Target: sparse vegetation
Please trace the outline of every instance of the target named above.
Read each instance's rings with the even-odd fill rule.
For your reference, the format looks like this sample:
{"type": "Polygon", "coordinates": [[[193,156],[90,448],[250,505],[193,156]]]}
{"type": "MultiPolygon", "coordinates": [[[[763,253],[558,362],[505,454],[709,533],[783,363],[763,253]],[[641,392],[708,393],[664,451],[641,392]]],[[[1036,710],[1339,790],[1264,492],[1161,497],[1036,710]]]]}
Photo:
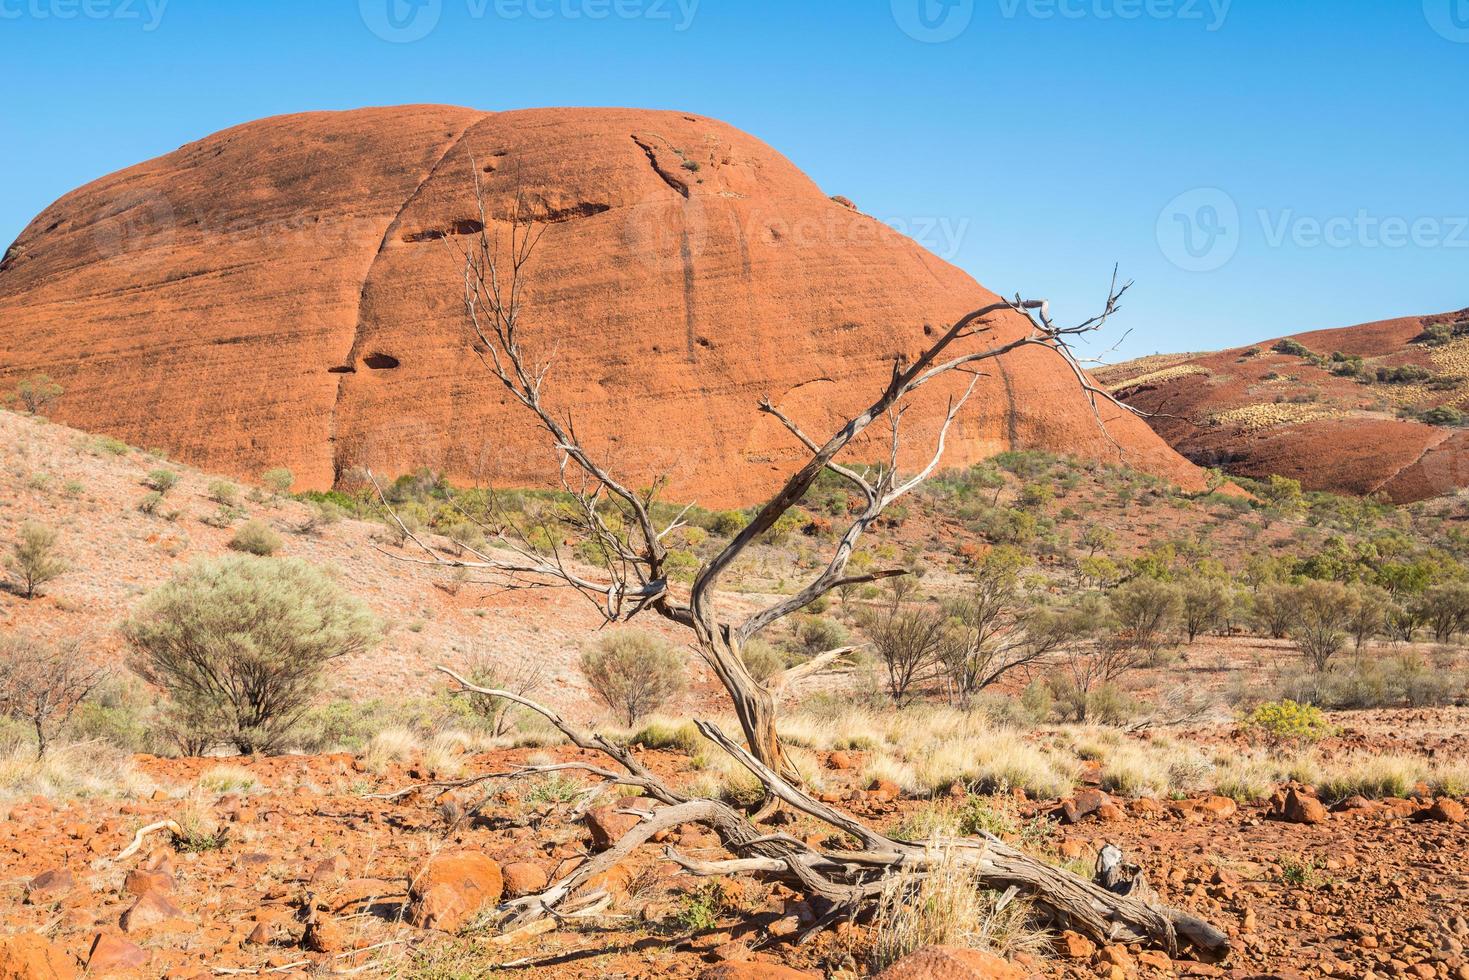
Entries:
{"type": "Polygon", "coordinates": [[[71,564],[60,554],[59,537],[55,530],[33,521],[26,521],[21,524],[18,535],[6,560],[7,567],[17,579],[21,595],[28,599],[35,598],[44,585],[59,578],[69,570],[71,564]]]}
{"type": "Polygon", "coordinates": [[[229,543],[229,547],[233,550],[261,557],[270,557],[282,546],[282,538],[263,521],[253,520],[241,526],[237,531],[229,543]]]}
{"type": "Polygon", "coordinates": [[[299,560],[268,561],[243,556],[196,563],[151,595],[123,628],[136,653],[134,664],[140,675],[169,693],[171,718],[181,730],[204,744],[223,740],[243,754],[280,749],[316,698],[324,668],[332,661],[366,650],[378,640],[379,630],[369,613],[322,572],[299,560]]]}
{"type": "Polygon", "coordinates": [[[655,635],[629,630],[620,630],[605,637],[582,654],[581,670],[595,694],[628,727],[635,725],[639,719],[659,709],[684,688],[684,659],[664,641],[655,635]]]}

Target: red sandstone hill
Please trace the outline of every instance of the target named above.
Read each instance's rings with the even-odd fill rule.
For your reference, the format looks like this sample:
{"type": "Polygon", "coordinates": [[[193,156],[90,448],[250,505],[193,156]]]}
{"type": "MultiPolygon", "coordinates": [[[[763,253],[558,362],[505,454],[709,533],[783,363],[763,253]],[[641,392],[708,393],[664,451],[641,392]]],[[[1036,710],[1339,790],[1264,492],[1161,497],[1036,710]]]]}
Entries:
{"type": "Polygon", "coordinates": [[[1158,355],[1094,372],[1118,397],[1151,414],[1154,429],[1190,460],[1238,475],[1261,478],[1276,474],[1299,479],[1308,488],[1363,495],[1380,493],[1399,503],[1425,499],[1469,487],[1469,369],[1469,311],[1394,319],[1351,327],[1302,333],[1249,347],[1204,354],[1158,355]]]}
{"type": "MultiPolygon", "coordinates": [[[[672,497],[714,504],[749,501],[789,469],[798,449],[778,424],[754,410],[765,393],[814,431],[822,431],[878,391],[893,355],[920,350],[929,332],[995,297],[967,275],[819,189],[778,152],[727,125],[694,115],[621,109],[552,109],[491,113],[443,105],[275,117],[224,131],[71,192],[38,216],[0,262],[0,389],[43,370],[66,389],[52,413],[61,421],[168,451],[191,463],[242,476],[288,465],[302,487],[324,487],[356,464],[391,472],[434,466],[461,481],[527,485],[555,474],[542,440],[474,363],[462,317],[455,240],[478,229],[471,179],[479,172],[496,226],[512,215],[518,194],[545,227],[528,298],[527,346],[555,359],[548,400],[574,415],[580,433],[639,481],[668,473],[672,497]]],[[[949,444],[951,466],[1016,446],[1111,458],[1196,487],[1201,476],[1138,420],[1111,409],[1104,434],[1063,366],[1045,351],[1025,349],[992,368],[949,444]]],[[[945,393],[936,391],[904,421],[914,453],[929,445],[945,393]]],[[[1015,336],[1021,320],[1002,320],[996,340],[1015,336]]]]}

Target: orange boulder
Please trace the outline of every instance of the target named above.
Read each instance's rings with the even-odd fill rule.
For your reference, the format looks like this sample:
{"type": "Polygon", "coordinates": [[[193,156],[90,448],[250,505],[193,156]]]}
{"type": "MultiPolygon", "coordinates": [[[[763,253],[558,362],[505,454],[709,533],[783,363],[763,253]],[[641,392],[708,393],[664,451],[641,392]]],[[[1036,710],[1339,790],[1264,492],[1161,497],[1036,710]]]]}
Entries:
{"type": "Polygon", "coordinates": [[[504,888],[499,865],[485,854],[472,851],[460,851],[441,854],[433,858],[416,876],[410,888],[409,920],[417,927],[454,933],[482,910],[498,903],[504,888]]]}
{"type": "Polygon", "coordinates": [[[901,959],[878,975],[878,980],[1025,980],[1028,973],[990,953],[977,950],[943,946],[934,946],[921,949],[901,959]]]}
{"type": "MultiPolygon", "coordinates": [[[[556,413],[572,412],[588,445],[608,451],[632,486],[668,475],[668,496],[712,506],[747,503],[773,487],[806,453],[776,419],[755,410],[765,394],[819,438],[870,401],[887,381],[893,358],[911,357],[956,318],[997,298],[964,272],[826,193],[771,147],[721,122],[690,114],[629,109],[541,109],[494,113],[443,105],[278,116],[226,130],[78,189],[45,208],[0,260],[0,389],[42,370],[66,389],[50,411],[57,420],[151,447],[212,470],[253,478],[269,467],[288,466],[302,488],[326,489],[355,466],[397,473],[430,466],[465,484],[533,485],[555,477],[557,463],[542,435],[478,365],[463,315],[461,271],[452,245],[467,245],[482,224],[472,182],[481,180],[489,228],[504,238],[517,207],[544,227],[524,301],[523,344],[538,362],[556,356],[545,394],[556,413]]],[[[958,466],[1015,446],[1042,448],[1131,464],[1196,489],[1202,477],[1133,414],[1104,406],[1105,432],[1067,366],[1052,352],[1030,347],[1011,352],[988,368],[948,441],[947,463],[958,466]]],[[[909,462],[930,451],[949,396],[970,378],[930,385],[905,419],[909,462]]],[[[1028,328],[1019,315],[996,315],[977,345],[1013,341],[1028,328]]],[[[880,445],[854,445],[853,457],[873,458],[880,445]]]]}
{"type": "Polygon", "coordinates": [[[0,980],[72,980],[77,974],[75,963],[61,950],[41,935],[19,935],[0,939],[0,980]]]}

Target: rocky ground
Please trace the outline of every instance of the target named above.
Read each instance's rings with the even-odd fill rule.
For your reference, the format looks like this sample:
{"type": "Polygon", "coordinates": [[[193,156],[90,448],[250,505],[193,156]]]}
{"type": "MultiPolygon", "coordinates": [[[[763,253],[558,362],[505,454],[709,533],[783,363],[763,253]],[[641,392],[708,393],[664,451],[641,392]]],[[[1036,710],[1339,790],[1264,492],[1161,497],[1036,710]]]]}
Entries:
{"type": "MultiPolygon", "coordinates": [[[[0,977],[27,978],[70,974],[199,977],[258,973],[290,977],[342,973],[429,978],[481,976],[501,965],[505,975],[539,977],[784,977],[754,967],[781,964],[813,977],[864,975],[865,928],[843,926],[799,947],[790,943],[814,910],[786,889],[733,882],[712,901],[705,882],[680,874],[652,844],[599,882],[617,898],[605,915],[517,942],[500,944],[479,913],[502,897],[534,890],[616,838],[633,821],[606,797],[555,804],[555,787],[533,784],[500,787],[477,819],[464,815],[483,793],[415,794],[396,802],[371,797],[434,775],[412,764],[375,774],[350,755],[238,761],[138,759],[136,764],[153,787],[130,799],[20,800],[5,804],[0,830],[0,931],[6,934],[0,977]],[[140,827],[177,820],[183,834],[155,830],[133,856],[119,859],[140,827]],[[50,955],[54,974],[36,965],[50,955]]],[[[1090,785],[1066,801],[991,801],[1018,814],[1026,844],[1058,860],[1088,863],[1102,843],[1116,843],[1141,865],[1163,899],[1218,923],[1235,937],[1236,953],[1222,965],[1170,959],[1155,951],[1104,949],[1070,932],[1055,939],[1049,957],[1016,956],[1021,975],[1069,977],[1232,976],[1469,977],[1469,879],[1463,868],[1469,833],[1461,800],[1350,800],[1330,811],[1302,788],[1280,792],[1272,802],[1241,806],[1225,798],[1115,800],[1090,785]]],[[[864,786],[852,752],[825,756],[826,797],[864,818],[889,826],[922,805],[885,786],[864,786]]],[[[513,764],[577,758],[580,749],[502,751],[463,760],[469,772],[501,771],[513,764]]],[[[702,858],[722,856],[714,835],[692,827],[671,836],[680,850],[702,858]]],[[[676,779],[690,768],[685,755],[647,751],[653,769],[676,779]]],[[[797,823],[788,833],[816,832],[797,823]]]]}

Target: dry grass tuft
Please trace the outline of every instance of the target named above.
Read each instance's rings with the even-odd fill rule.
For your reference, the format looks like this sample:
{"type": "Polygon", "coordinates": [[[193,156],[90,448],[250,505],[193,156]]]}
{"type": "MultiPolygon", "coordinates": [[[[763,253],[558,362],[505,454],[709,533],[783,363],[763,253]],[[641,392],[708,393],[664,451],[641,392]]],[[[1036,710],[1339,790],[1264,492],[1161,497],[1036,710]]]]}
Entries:
{"type": "Polygon", "coordinates": [[[983,949],[1005,958],[1021,952],[1042,956],[1048,948],[1048,938],[1037,922],[1033,909],[1025,901],[1005,898],[983,888],[973,868],[958,860],[956,849],[935,847],[929,851],[936,861],[927,871],[903,870],[887,878],[872,930],[871,967],[878,972],[915,950],[927,945],[944,945],[983,949]]]}
{"type": "Polygon", "coordinates": [[[88,742],[79,744],[52,746],[44,757],[37,759],[31,745],[15,746],[0,756],[0,799],[40,795],[49,798],[106,797],[140,797],[149,794],[157,787],[134,769],[129,755],[103,743],[88,742]]]}

